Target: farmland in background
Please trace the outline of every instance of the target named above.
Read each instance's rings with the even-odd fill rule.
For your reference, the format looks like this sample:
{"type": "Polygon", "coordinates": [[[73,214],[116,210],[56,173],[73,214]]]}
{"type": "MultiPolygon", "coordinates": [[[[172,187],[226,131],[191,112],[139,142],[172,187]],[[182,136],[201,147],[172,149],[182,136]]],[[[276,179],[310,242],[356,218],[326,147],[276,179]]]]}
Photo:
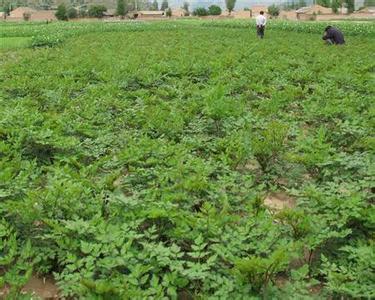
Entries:
{"type": "Polygon", "coordinates": [[[60,297],[95,299],[270,299],[375,298],[374,204],[375,178],[375,99],[375,23],[335,22],[345,33],[347,43],[344,47],[326,46],[320,40],[325,23],[271,22],[264,40],[257,40],[253,24],[246,21],[206,21],[190,20],[173,22],[63,23],[0,24],[0,45],[0,63],[0,292],[14,298],[20,297],[31,278],[52,278],[60,297]]]}

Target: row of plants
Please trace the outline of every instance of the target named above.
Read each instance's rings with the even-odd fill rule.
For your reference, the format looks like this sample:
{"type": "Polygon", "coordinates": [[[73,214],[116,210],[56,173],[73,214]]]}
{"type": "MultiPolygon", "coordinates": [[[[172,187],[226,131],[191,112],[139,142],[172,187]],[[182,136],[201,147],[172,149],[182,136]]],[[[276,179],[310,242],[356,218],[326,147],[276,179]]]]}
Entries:
{"type": "MultiPolygon", "coordinates": [[[[154,23],[140,22],[108,23],[100,22],[78,23],[72,23],[56,22],[44,27],[42,23],[32,23],[26,26],[21,23],[13,26],[5,25],[0,25],[2,29],[0,33],[0,37],[32,37],[31,47],[54,46],[60,43],[68,37],[73,37],[88,33],[113,32],[151,29],[156,30],[163,30],[172,29],[176,26],[195,27],[195,26],[233,28],[243,29],[248,28],[255,27],[254,22],[241,20],[231,20],[227,21],[223,20],[218,21],[212,20],[208,21],[190,20],[167,22],[152,22],[154,23]]],[[[270,21],[268,27],[270,30],[292,31],[304,33],[317,33],[321,34],[324,30],[326,23],[304,22],[270,21]]],[[[345,35],[375,36],[375,25],[370,22],[359,23],[345,22],[337,22],[333,25],[338,27],[343,31],[345,35]]]]}
{"type": "MultiPolygon", "coordinates": [[[[331,25],[339,28],[347,35],[352,35],[367,36],[371,37],[375,36],[375,22],[357,22],[353,21],[329,22],[310,22],[306,21],[302,22],[289,21],[275,20],[269,20],[267,27],[272,30],[291,31],[295,32],[308,33],[317,33],[321,34],[324,30],[327,25],[331,25]]],[[[255,23],[251,21],[245,20],[211,20],[202,22],[202,26],[215,27],[238,28],[238,29],[243,28],[255,27],[255,23]]]]}

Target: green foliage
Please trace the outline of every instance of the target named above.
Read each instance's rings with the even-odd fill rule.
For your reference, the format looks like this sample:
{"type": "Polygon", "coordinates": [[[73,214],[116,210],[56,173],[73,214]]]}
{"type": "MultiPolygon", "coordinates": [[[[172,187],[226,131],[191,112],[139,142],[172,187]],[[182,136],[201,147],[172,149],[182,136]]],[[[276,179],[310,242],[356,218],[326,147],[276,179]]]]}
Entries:
{"type": "Polygon", "coordinates": [[[331,1],[329,0],[317,0],[317,4],[322,6],[325,7],[330,7],[331,5],[331,1]]]}
{"type": "Polygon", "coordinates": [[[59,20],[68,20],[67,11],[67,7],[66,9],[65,3],[64,5],[63,3],[59,5],[55,14],[56,18],[59,20]]]}
{"type": "Polygon", "coordinates": [[[192,14],[194,15],[192,16],[207,16],[209,13],[206,8],[202,7],[198,7],[194,9],[192,14]]]}
{"type": "Polygon", "coordinates": [[[165,11],[165,15],[168,17],[171,17],[172,16],[172,12],[171,8],[167,8],[165,11]]]}
{"type": "Polygon", "coordinates": [[[285,269],[288,264],[290,260],[290,249],[285,248],[277,249],[273,252],[266,258],[255,256],[248,258],[237,260],[235,263],[234,272],[241,278],[249,282],[253,290],[258,293],[266,289],[271,281],[274,280],[277,273],[285,269]]]}
{"type": "Polygon", "coordinates": [[[104,12],[108,11],[107,10],[107,8],[103,5],[93,5],[89,7],[88,14],[90,17],[101,18],[104,16],[104,12]]]}
{"type": "Polygon", "coordinates": [[[127,1],[123,0],[117,0],[117,4],[116,13],[117,15],[123,18],[128,12],[128,8],[127,1]]]}
{"type": "Polygon", "coordinates": [[[160,8],[161,11],[165,11],[169,6],[168,1],[167,0],[163,0],[160,8]]]}
{"type": "Polygon", "coordinates": [[[184,2],[182,7],[181,7],[184,11],[184,16],[189,16],[190,14],[189,8],[189,4],[188,2],[184,2]]]}
{"type": "MultiPolygon", "coordinates": [[[[322,34],[322,33],[327,25],[327,23],[323,22],[304,22],[282,21],[277,20],[273,21],[272,20],[268,23],[272,25],[272,29],[277,31],[284,32],[296,32],[307,33],[322,34]]],[[[362,36],[375,37],[375,26],[373,22],[364,22],[360,23],[348,22],[336,22],[332,25],[341,29],[347,35],[358,36],[358,35],[362,36]]],[[[243,20],[222,20],[218,21],[212,21],[201,24],[206,27],[231,28],[248,28],[252,26],[255,27],[255,23],[250,23],[243,20]]]]}
{"type": "Polygon", "coordinates": [[[0,274],[0,289],[5,283],[11,286],[8,297],[15,298],[20,295],[21,288],[28,282],[32,274],[34,261],[33,258],[35,256],[30,241],[25,242],[23,245],[20,245],[20,241],[17,237],[17,234],[14,230],[5,220],[1,220],[0,225],[0,264],[7,272],[0,274]]]}
{"type": "Polygon", "coordinates": [[[78,17],[78,13],[76,9],[74,7],[70,7],[70,9],[69,7],[67,11],[66,15],[67,13],[67,18],[69,19],[73,19],[78,17]]]}
{"type": "Polygon", "coordinates": [[[154,11],[158,11],[159,10],[158,1],[156,0],[154,0],[151,5],[150,9],[154,11]]]}
{"type": "Polygon", "coordinates": [[[229,13],[230,14],[234,9],[236,2],[236,0],[225,0],[226,7],[229,13]]]}
{"type": "Polygon", "coordinates": [[[58,37],[48,36],[40,35],[42,36],[37,36],[32,38],[31,46],[34,48],[47,47],[54,47],[62,43],[62,40],[58,37]]]}
{"type": "Polygon", "coordinates": [[[352,13],[355,9],[355,5],[354,0],[347,0],[345,1],[348,11],[348,13],[352,13]]]}
{"type": "Polygon", "coordinates": [[[212,5],[208,7],[208,14],[211,15],[221,15],[222,11],[220,7],[216,5],[212,5]]]}
{"type": "Polygon", "coordinates": [[[338,13],[338,11],[341,6],[341,1],[339,0],[332,0],[331,5],[332,10],[334,13],[338,13]]]}
{"type": "Polygon", "coordinates": [[[258,161],[264,171],[266,171],[271,164],[277,160],[284,151],[284,144],[286,139],[287,133],[287,128],[284,124],[277,122],[272,121],[268,124],[266,128],[259,130],[254,137],[252,141],[252,146],[254,155],[258,161]]]}
{"type": "Polygon", "coordinates": [[[31,276],[53,276],[59,288],[59,297],[69,299],[277,299],[374,298],[373,289],[375,211],[374,206],[373,70],[374,26],[371,22],[337,22],[348,38],[347,47],[327,49],[320,40],[325,23],[298,23],[270,21],[269,42],[264,45],[249,37],[249,28],[254,28],[254,22],[236,20],[206,21],[192,19],[166,22],[94,22],[0,23],[0,39],[21,38],[31,41],[36,48],[0,50],[3,54],[0,71],[0,212],[0,285],[11,286],[11,299],[22,299],[21,289],[31,276]]]}
{"type": "Polygon", "coordinates": [[[344,297],[357,298],[367,298],[369,299],[375,297],[374,286],[375,279],[374,270],[375,251],[374,242],[372,241],[365,243],[358,241],[356,244],[345,246],[339,249],[342,256],[338,258],[337,262],[330,262],[327,257],[323,256],[322,259],[322,272],[326,277],[327,283],[327,289],[335,295],[343,295],[344,297]],[[349,259],[343,259],[343,257],[347,258],[349,259]]]}
{"type": "Polygon", "coordinates": [[[280,8],[274,4],[268,7],[268,13],[272,16],[278,17],[276,16],[278,16],[280,12],[280,8]]]}

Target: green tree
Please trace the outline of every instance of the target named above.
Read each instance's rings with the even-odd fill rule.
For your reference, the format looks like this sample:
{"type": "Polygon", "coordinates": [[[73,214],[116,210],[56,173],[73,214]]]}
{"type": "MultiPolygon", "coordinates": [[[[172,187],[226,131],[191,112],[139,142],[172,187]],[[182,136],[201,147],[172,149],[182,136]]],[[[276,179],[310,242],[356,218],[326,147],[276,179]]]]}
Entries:
{"type": "Polygon", "coordinates": [[[346,1],[347,10],[348,8],[348,13],[352,13],[355,9],[355,5],[354,0],[346,0],[345,3],[346,1]]]}
{"type": "Polygon", "coordinates": [[[331,5],[332,10],[334,13],[338,13],[338,11],[341,6],[340,0],[332,0],[331,5]]]}
{"type": "Polygon", "coordinates": [[[236,0],[225,0],[227,11],[228,9],[228,11],[230,15],[233,10],[235,6],[236,0]]]}
{"type": "Polygon", "coordinates": [[[162,4],[161,5],[161,11],[165,11],[169,6],[169,5],[167,0],[163,0],[162,4]]]}
{"type": "Polygon", "coordinates": [[[271,16],[277,17],[279,15],[280,11],[279,7],[274,4],[268,7],[268,11],[271,16]]]}
{"type": "Polygon", "coordinates": [[[107,8],[103,5],[94,5],[90,7],[88,11],[88,15],[91,17],[102,18],[104,16],[104,12],[108,11],[107,10],[107,8]]]}
{"type": "Polygon", "coordinates": [[[330,7],[331,5],[330,0],[318,0],[317,3],[317,4],[322,6],[325,7],[330,7]]]}
{"type": "Polygon", "coordinates": [[[196,7],[198,8],[194,9],[193,14],[193,16],[207,16],[208,14],[208,12],[206,8],[202,7],[196,7]]]}
{"type": "Polygon", "coordinates": [[[68,20],[67,11],[67,7],[66,9],[65,3],[64,5],[63,3],[59,5],[55,14],[56,18],[59,20],[68,20]]]}
{"type": "Polygon", "coordinates": [[[67,18],[69,19],[73,19],[78,17],[78,15],[77,10],[73,7],[69,7],[67,10],[67,18]]]}
{"type": "Polygon", "coordinates": [[[307,4],[305,0],[300,0],[297,5],[298,5],[298,8],[305,7],[307,6],[307,4]]]}
{"type": "Polygon", "coordinates": [[[208,14],[211,15],[221,15],[222,11],[220,7],[216,5],[212,5],[210,6],[209,6],[208,10],[208,14]]]}
{"type": "Polygon", "coordinates": [[[364,6],[367,7],[375,6],[375,0],[365,0],[364,2],[364,6]]]}
{"type": "Polygon", "coordinates": [[[181,7],[184,11],[184,16],[188,16],[190,15],[189,8],[189,4],[188,2],[184,2],[182,7],[181,7]]]}
{"type": "Polygon", "coordinates": [[[126,4],[125,0],[117,0],[117,7],[116,11],[117,15],[121,17],[121,19],[123,19],[127,13],[128,12],[127,9],[127,2],[126,4]]]}
{"type": "Polygon", "coordinates": [[[151,5],[151,10],[156,11],[160,10],[159,9],[157,0],[154,0],[151,5]]]}
{"type": "Polygon", "coordinates": [[[173,16],[172,15],[172,11],[171,8],[167,8],[165,12],[166,12],[166,16],[169,17],[173,16]]]}

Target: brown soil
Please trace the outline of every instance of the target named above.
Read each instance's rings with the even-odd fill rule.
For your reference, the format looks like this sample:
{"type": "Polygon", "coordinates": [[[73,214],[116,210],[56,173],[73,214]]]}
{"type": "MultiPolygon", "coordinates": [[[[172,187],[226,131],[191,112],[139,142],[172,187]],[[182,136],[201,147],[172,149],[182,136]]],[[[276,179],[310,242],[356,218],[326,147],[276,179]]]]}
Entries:
{"type": "MultiPolygon", "coordinates": [[[[21,293],[24,294],[28,293],[41,299],[59,299],[58,293],[58,289],[55,282],[52,278],[46,277],[48,278],[41,278],[33,276],[26,285],[22,288],[21,293]]],[[[4,288],[0,289],[0,299],[7,299],[7,295],[10,289],[9,286],[5,286],[4,288]]]]}
{"type": "Polygon", "coordinates": [[[285,193],[283,192],[275,192],[277,193],[272,193],[268,194],[266,198],[264,199],[264,203],[268,208],[272,210],[277,211],[287,208],[294,208],[295,206],[295,199],[292,198],[285,193]]]}

